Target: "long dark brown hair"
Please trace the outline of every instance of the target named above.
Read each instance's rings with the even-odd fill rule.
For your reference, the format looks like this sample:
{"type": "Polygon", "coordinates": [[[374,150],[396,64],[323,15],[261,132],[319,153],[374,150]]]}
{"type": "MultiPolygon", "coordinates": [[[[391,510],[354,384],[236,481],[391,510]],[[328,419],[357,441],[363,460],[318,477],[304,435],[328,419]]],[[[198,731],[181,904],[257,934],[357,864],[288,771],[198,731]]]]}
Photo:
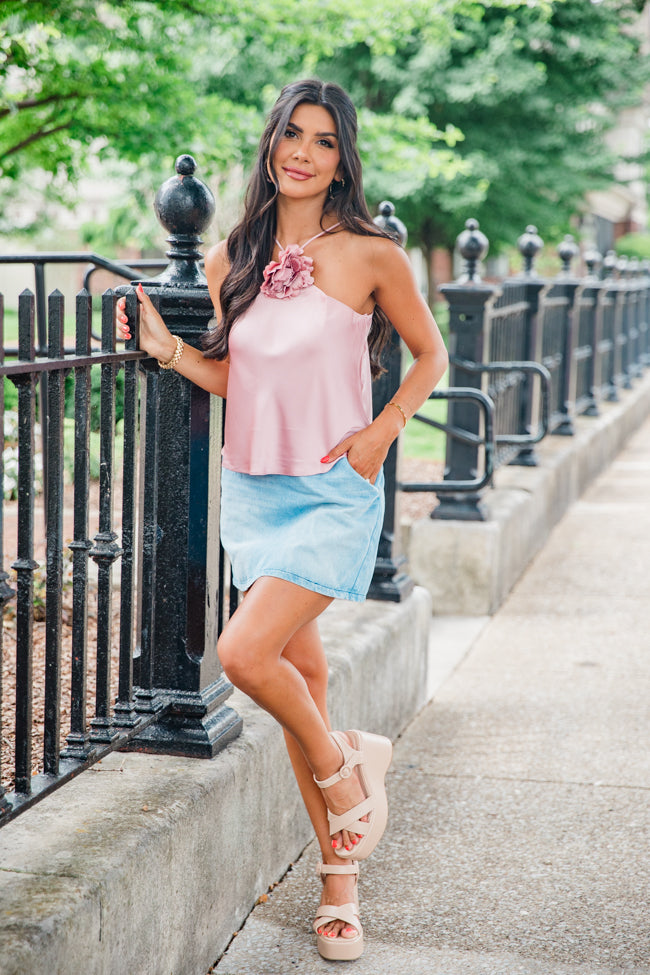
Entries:
{"type": "MultiPolygon", "coordinates": [[[[293,82],[284,87],[270,113],[260,141],[257,159],[246,191],[244,216],[231,232],[227,241],[227,253],[230,267],[220,289],[222,317],[218,325],[203,336],[203,346],[206,357],[220,359],[227,358],[230,331],[236,319],[244,313],[259,293],[264,268],[272,258],[276,233],[276,200],[278,193],[278,181],[271,162],[276,140],[285,132],[294,111],[300,104],[307,103],[324,107],[334,118],[339,146],[341,180],[333,182],[321,219],[321,228],[326,215],[333,215],[343,228],[362,236],[388,236],[373,223],[363,192],[361,163],[357,147],[357,118],[353,102],[340,86],[315,79],[293,82]]],[[[383,311],[375,305],[368,341],[372,376],[381,374],[380,354],[390,334],[391,323],[383,311]]]]}

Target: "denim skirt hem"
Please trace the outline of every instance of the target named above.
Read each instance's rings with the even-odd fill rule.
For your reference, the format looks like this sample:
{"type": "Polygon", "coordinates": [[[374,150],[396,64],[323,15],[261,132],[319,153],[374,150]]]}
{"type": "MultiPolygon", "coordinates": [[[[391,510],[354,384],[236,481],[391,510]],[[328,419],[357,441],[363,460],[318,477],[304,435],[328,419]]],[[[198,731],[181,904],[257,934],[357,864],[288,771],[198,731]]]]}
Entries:
{"type": "Polygon", "coordinates": [[[366,599],[366,592],[351,590],[340,590],[331,588],[313,580],[307,579],[282,569],[266,568],[257,573],[253,578],[246,580],[238,580],[233,571],[233,580],[236,588],[243,592],[249,589],[257,579],[265,576],[284,580],[329,597],[361,602],[366,599]]]}
{"type": "Polygon", "coordinates": [[[221,487],[221,540],[230,560],[233,581],[238,590],[245,591],[260,577],[267,576],[283,579],[327,596],[359,602],[365,599],[373,574],[384,514],[383,471],[373,485],[363,479],[351,466],[344,455],[328,472],[311,475],[253,475],[222,468],[221,487]]]}

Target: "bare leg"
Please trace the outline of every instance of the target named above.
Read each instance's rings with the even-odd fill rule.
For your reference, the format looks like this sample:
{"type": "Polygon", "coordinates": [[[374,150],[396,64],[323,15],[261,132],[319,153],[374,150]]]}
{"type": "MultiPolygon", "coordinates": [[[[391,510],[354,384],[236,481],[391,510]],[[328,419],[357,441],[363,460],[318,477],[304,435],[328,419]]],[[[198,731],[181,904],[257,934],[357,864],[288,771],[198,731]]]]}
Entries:
{"type": "MultiPolygon", "coordinates": [[[[332,599],[286,581],[262,576],[250,589],[245,599],[224,629],[217,650],[228,678],[277,719],[284,728],[300,789],[321,844],[325,862],[341,862],[333,852],[328,832],[325,799],[333,813],[342,813],[363,799],[364,793],[356,774],[325,790],[319,790],[312,777],[326,778],[340,767],[342,758],[339,748],[329,737],[329,722],[326,709],[327,667],[319,637],[317,646],[320,662],[315,667],[309,660],[309,650],[314,648],[315,620],[332,599]],[[308,680],[314,685],[315,700],[310,691],[308,680]],[[293,649],[285,654],[291,640],[293,649]],[[297,660],[307,675],[303,676],[297,660]]],[[[357,839],[345,832],[334,839],[347,844],[357,839]]]]}
{"type": "MultiPolygon", "coordinates": [[[[331,727],[327,710],[327,695],[328,667],[316,621],[311,621],[296,632],[284,649],[283,656],[295,665],[306,681],[310,693],[327,727],[331,727]]],[[[340,865],[340,860],[333,851],[327,816],[327,808],[321,791],[314,781],[312,773],[296,739],[285,730],[286,745],[300,791],[319,843],[322,862],[340,865]]],[[[321,904],[343,905],[354,901],[355,878],[348,875],[327,875],[323,879],[321,904]]],[[[343,922],[336,921],[319,928],[321,933],[330,933],[332,937],[355,937],[356,930],[343,922]]]]}

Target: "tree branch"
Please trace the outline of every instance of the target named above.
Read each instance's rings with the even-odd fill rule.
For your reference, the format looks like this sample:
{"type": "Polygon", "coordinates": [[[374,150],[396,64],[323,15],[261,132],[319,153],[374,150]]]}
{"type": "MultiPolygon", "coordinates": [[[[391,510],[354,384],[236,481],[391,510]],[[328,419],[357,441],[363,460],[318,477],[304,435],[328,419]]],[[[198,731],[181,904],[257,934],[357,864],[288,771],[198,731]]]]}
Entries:
{"type": "Polygon", "coordinates": [[[13,154],[40,140],[70,127],[72,120],[50,129],[42,129],[34,133],[27,138],[4,152],[5,156],[13,154]]]}
{"type": "MultiPolygon", "coordinates": [[[[82,97],[80,92],[74,92],[63,95],[54,94],[41,99],[35,98],[27,99],[21,102],[17,102],[12,108],[0,109],[0,119],[12,114],[16,111],[42,106],[56,102],[61,102],[69,99],[82,97]]],[[[0,4],[4,1],[0,0],[0,4]]]]}

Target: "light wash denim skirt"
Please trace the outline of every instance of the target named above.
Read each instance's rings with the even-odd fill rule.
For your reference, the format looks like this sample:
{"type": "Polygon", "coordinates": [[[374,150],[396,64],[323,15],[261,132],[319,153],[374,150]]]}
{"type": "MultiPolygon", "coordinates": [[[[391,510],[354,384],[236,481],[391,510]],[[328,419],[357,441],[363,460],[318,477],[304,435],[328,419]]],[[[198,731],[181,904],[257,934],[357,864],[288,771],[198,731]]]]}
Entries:
{"type": "Polygon", "coordinates": [[[230,560],[234,585],[244,592],[261,576],[277,577],[331,597],[361,602],[365,599],[373,574],[384,514],[384,478],[381,470],[374,485],[363,479],[344,456],[327,472],[303,476],[267,474],[253,475],[221,468],[221,540],[230,560]]]}

